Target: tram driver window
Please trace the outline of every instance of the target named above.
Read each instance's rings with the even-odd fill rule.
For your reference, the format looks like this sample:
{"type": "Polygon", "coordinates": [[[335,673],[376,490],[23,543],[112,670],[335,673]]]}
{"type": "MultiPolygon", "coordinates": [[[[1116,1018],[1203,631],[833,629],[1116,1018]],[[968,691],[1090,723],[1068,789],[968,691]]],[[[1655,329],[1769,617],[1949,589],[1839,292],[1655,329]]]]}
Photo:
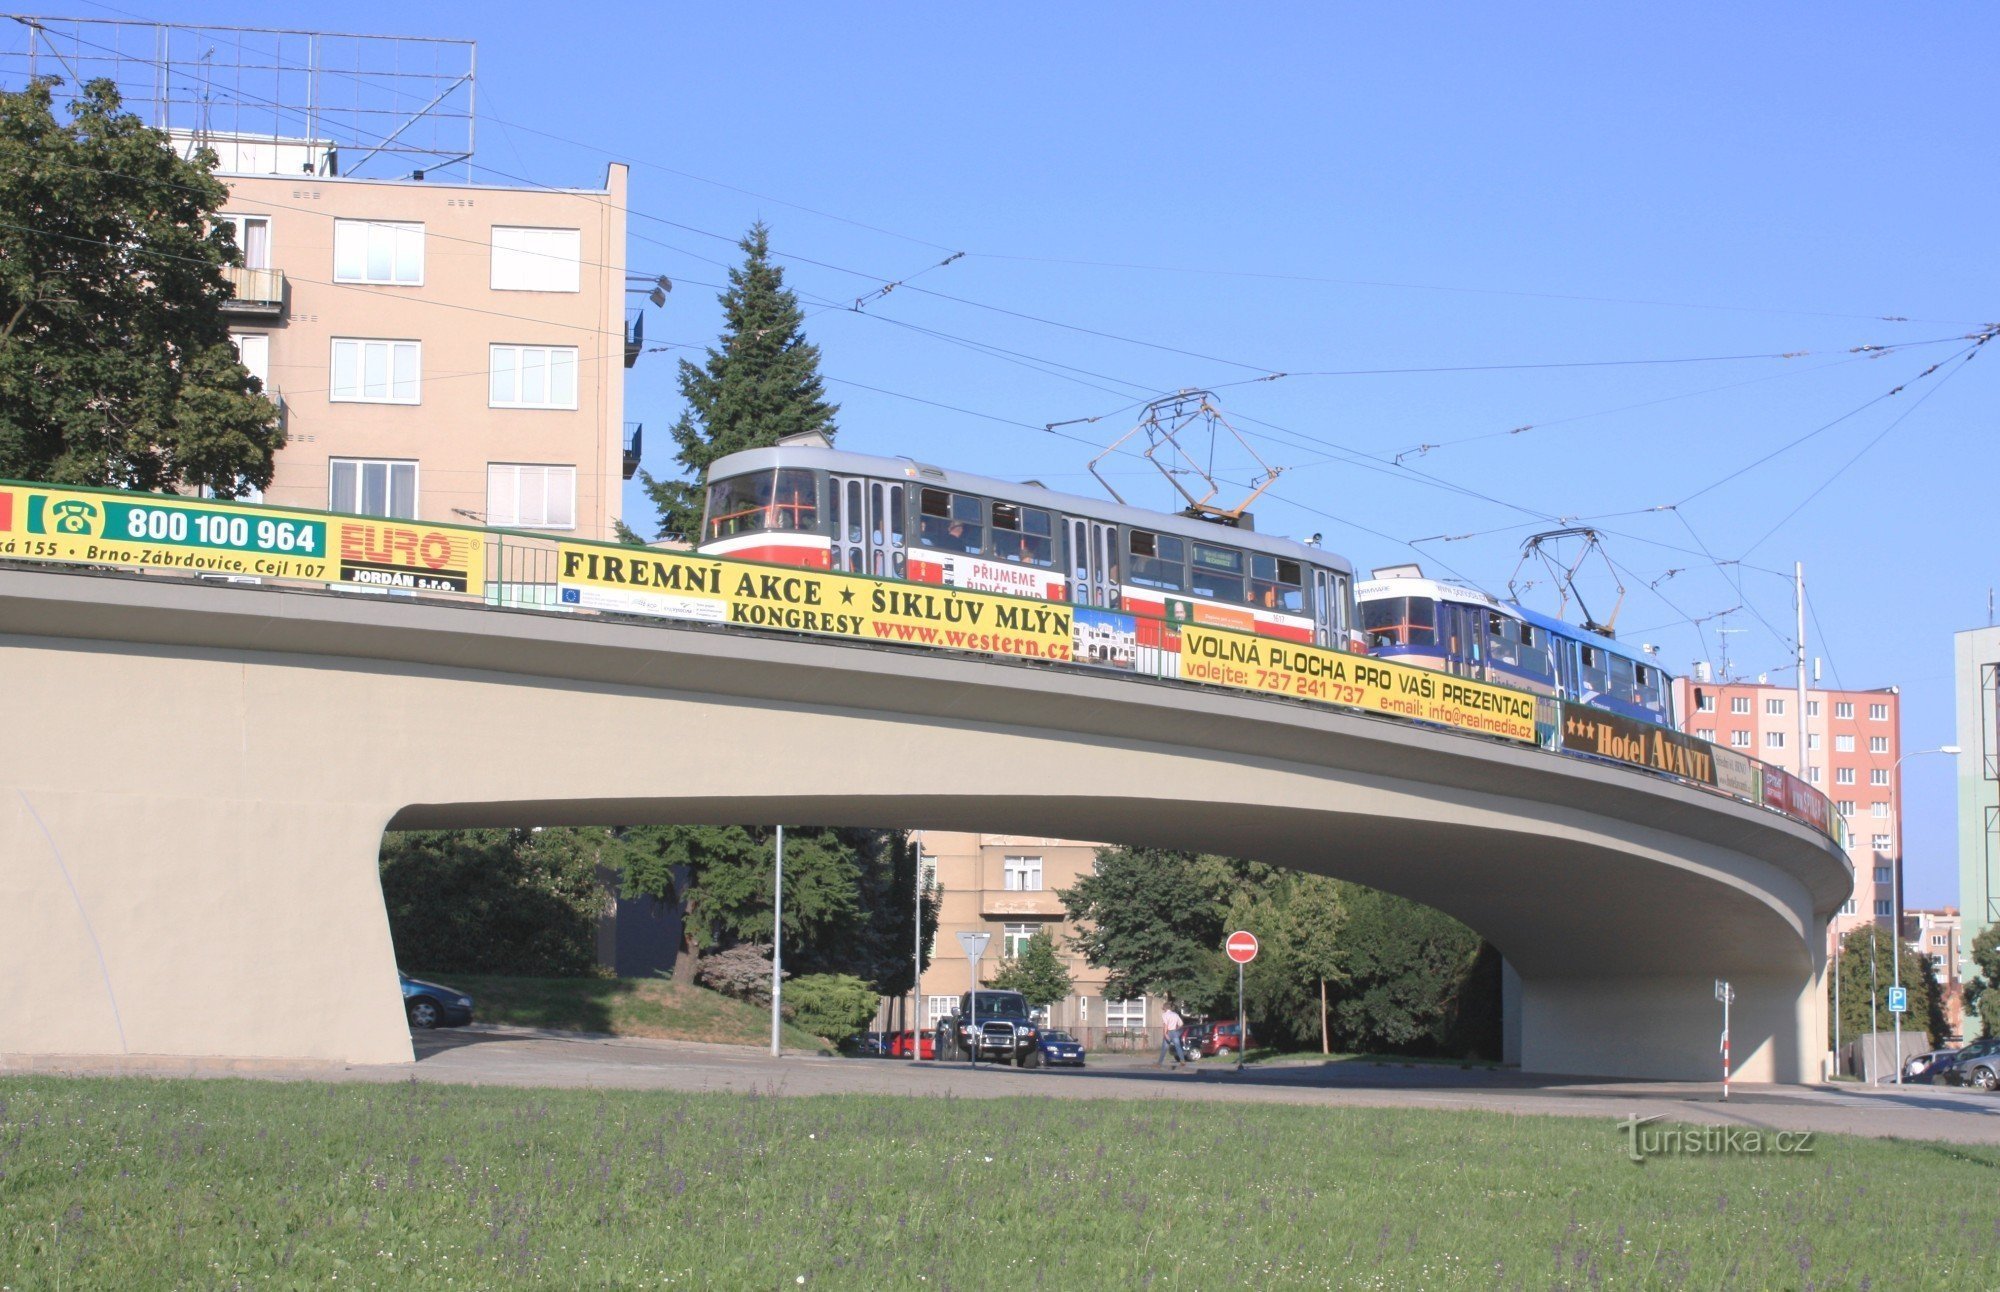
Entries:
{"type": "Polygon", "coordinates": [[[1243,573],[1243,553],[1195,541],[1192,545],[1191,590],[1195,595],[1230,603],[1244,603],[1249,600],[1243,573]]]}
{"type": "Polygon", "coordinates": [[[812,532],[818,525],[816,486],[812,471],[798,468],[787,468],[714,482],[708,489],[706,535],[710,541],[739,534],[779,530],[812,532]]]}
{"type": "Polygon", "coordinates": [[[1172,591],[1186,591],[1186,542],[1179,537],[1135,529],[1128,531],[1129,563],[1126,580],[1134,585],[1172,591]]]}
{"type": "Polygon", "coordinates": [[[1262,608],[1293,613],[1304,613],[1302,568],[1298,562],[1254,554],[1250,558],[1250,594],[1252,603],[1262,608]]]}
{"type": "Polygon", "coordinates": [[[920,492],[918,537],[921,545],[955,553],[980,554],[983,544],[982,506],[979,498],[932,488],[922,488],[920,492]]]}
{"type": "Polygon", "coordinates": [[[1374,648],[1399,645],[1433,647],[1437,644],[1435,602],[1426,598],[1384,598],[1364,602],[1360,607],[1363,630],[1374,648]]]}
{"type": "Polygon", "coordinates": [[[1054,565],[1054,524],[1049,512],[996,501],[992,506],[993,555],[999,559],[1046,568],[1054,565]]]}

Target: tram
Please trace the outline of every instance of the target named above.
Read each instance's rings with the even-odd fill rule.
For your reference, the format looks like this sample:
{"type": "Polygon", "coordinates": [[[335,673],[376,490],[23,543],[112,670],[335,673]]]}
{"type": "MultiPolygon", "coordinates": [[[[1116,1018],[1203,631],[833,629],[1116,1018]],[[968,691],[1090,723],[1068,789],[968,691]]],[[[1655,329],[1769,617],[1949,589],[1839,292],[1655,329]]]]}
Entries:
{"type": "Polygon", "coordinates": [[[1560,698],[1647,722],[1674,727],[1672,679],[1650,657],[1615,640],[1462,585],[1423,578],[1415,566],[1380,570],[1356,587],[1357,613],[1370,654],[1560,698]]]}
{"type": "Polygon", "coordinates": [[[1177,624],[1196,623],[1342,650],[1357,649],[1352,600],[1353,568],[1343,557],[1297,541],[1254,532],[1248,515],[1233,523],[1195,515],[1168,514],[1053,491],[1035,481],[1017,483],[952,471],[908,458],[871,456],[834,449],[814,435],[730,455],[711,463],[699,552],[1065,602],[1078,607],[1079,660],[1128,668],[1134,650],[1161,646],[1177,624]]]}

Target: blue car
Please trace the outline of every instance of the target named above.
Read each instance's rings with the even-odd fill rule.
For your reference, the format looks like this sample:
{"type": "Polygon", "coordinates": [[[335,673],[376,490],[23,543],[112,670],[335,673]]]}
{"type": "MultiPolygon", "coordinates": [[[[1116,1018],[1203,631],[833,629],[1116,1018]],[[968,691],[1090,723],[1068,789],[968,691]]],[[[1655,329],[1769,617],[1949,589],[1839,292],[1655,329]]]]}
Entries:
{"type": "Polygon", "coordinates": [[[1083,1045],[1066,1032],[1045,1030],[1040,1033],[1038,1044],[1042,1063],[1053,1066],[1085,1066],[1085,1051],[1083,1045]]]}
{"type": "Polygon", "coordinates": [[[473,999],[456,989],[399,974],[407,1015],[411,1026],[420,1029],[429,1029],[441,1026],[461,1026],[472,1021],[473,999]]]}

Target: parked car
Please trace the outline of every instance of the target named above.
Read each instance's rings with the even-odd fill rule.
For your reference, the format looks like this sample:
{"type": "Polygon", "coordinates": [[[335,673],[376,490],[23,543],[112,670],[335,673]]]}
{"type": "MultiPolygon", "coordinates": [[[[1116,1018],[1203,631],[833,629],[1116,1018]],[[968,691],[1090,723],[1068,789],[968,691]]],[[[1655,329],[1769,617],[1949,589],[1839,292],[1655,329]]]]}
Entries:
{"type": "Polygon", "coordinates": [[[983,990],[959,995],[955,1012],[936,1027],[936,1043],[942,1059],[967,1058],[1031,1068],[1039,1065],[1042,1056],[1036,1042],[1039,1031],[1023,994],[1013,990],[983,990]]]}
{"type": "Polygon", "coordinates": [[[1084,1046],[1067,1032],[1045,1030],[1040,1032],[1038,1039],[1042,1062],[1054,1066],[1085,1066],[1086,1054],[1084,1046]]]}
{"type": "Polygon", "coordinates": [[[1215,1025],[1211,1020],[1183,1024],[1183,1038],[1184,1046],[1191,1058],[1203,1054],[1203,1048],[1215,1025]]]}
{"type": "Polygon", "coordinates": [[[1956,1052],[1952,1062],[1938,1073],[1943,1083],[1958,1086],[1972,1086],[1989,1092],[2000,1088],[2000,1037],[1980,1039],[1956,1052]]]}
{"type": "Polygon", "coordinates": [[[1201,1054],[1205,1056],[1215,1056],[1226,1053],[1238,1053],[1242,1050],[1241,1029],[1236,1021],[1224,1021],[1213,1024],[1201,1047],[1201,1054]]]}
{"type": "MultiPolygon", "coordinates": [[[[888,1053],[890,1057],[906,1059],[910,1057],[912,1032],[907,1031],[890,1033],[888,1053]]],[[[930,1060],[935,1058],[935,1043],[932,1035],[927,1032],[921,1034],[918,1057],[922,1060],[930,1060]]]]}
{"type": "Polygon", "coordinates": [[[407,1016],[411,1026],[420,1029],[429,1029],[441,1026],[460,1026],[471,1022],[474,1004],[470,996],[447,986],[413,978],[399,972],[407,1016]]]}
{"type": "MultiPolygon", "coordinates": [[[[1906,1061],[1902,1070],[1902,1084],[1933,1084],[1938,1080],[1942,1070],[1955,1062],[1958,1052],[1954,1050],[1938,1050],[1917,1055],[1906,1061]]],[[[1878,1079],[1878,1084],[1897,1084],[1896,1075],[1892,1073],[1878,1079]]]]}

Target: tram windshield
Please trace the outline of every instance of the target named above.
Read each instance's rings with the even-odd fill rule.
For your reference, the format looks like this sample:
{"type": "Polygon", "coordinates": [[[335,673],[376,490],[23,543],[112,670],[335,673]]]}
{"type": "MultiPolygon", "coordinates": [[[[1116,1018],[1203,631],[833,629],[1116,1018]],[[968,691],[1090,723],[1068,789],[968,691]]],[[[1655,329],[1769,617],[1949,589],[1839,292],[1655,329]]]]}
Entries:
{"type": "Polygon", "coordinates": [[[714,482],[708,487],[705,542],[741,534],[777,530],[794,531],[815,531],[818,522],[815,482],[811,471],[797,468],[781,468],[714,482]]]}
{"type": "Polygon", "coordinates": [[[1436,602],[1426,598],[1397,597],[1365,601],[1359,606],[1363,630],[1374,646],[1435,646],[1437,642],[1436,623],[1436,602]]]}
{"type": "Polygon", "coordinates": [[[1302,568],[1298,562],[1269,556],[1252,554],[1251,559],[1250,595],[1252,602],[1262,608],[1297,613],[1304,613],[1304,598],[1302,568]]]}

